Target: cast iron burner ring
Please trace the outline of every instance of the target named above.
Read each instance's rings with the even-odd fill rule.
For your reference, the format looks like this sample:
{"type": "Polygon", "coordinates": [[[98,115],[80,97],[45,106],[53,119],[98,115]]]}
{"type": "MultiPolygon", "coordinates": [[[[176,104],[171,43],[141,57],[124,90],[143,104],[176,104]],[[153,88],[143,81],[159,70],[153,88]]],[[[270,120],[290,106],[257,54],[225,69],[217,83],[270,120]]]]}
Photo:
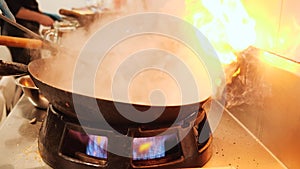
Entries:
{"type": "Polygon", "coordinates": [[[136,128],[127,128],[128,132],[127,136],[133,137],[132,142],[121,140],[111,131],[100,128],[91,128],[88,126],[81,126],[77,119],[71,118],[64,115],[60,112],[56,111],[54,107],[50,105],[47,112],[47,117],[43,123],[40,131],[38,144],[41,157],[47,164],[54,168],[92,169],[97,168],[111,169],[118,168],[172,168],[195,167],[202,167],[210,158],[212,154],[211,146],[212,138],[210,127],[208,123],[205,111],[199,112],[196,120],[184,121],[180,124],[174,126],[173,133],[169,133],[165,135],[156,135],[164,128],[147,126],[140,126],[136,128]],[[123,150],[128,153],[128,157],[119,156],[108,151],[111,147],[123,150]],[[192,130],[189,130],[187,135],[183,138],[179,137],[188,127],[186,126],[191,126],[192,130]],[[88,134],[84,131],[88,131],[88,134]]]}

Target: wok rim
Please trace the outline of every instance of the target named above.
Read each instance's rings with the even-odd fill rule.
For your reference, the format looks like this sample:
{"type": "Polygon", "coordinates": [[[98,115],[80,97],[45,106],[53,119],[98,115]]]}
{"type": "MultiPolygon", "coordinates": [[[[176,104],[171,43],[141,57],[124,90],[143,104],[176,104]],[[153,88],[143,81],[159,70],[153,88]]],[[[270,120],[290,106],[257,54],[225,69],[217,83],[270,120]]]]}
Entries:
{"type": "MultiPolygon", "coordinates": [[[[33,67],[38,67],[34,65],[41,62],[44,64],[49,60],[53,60],[53,58],[40,58],[42,59],[38,59],[31,61],[28,65],[28,72],[37,88],[39,89],[41,90],[41,93],[43,93],[43,89],[40,89],[40,88],[35,82],[35,80],[36,80],[43,84],[56,90],[60,90],[60,91],[68,93],[73,95],[74,94],[81,97],[85,97],[89,99],[96,99],[96,101],[112,102],[116,104],[123,104],[135,106],[140,107],[144,107],[163,108],[163,107],[166,108],[185,107],[198,105],[205,102],[211,98],[211,95],[204,97],[205,99],[192,102],[184,104],[179,104],[159,105],[144,104],[138,103],[133,103],[117,100],[109,99],[105,98],[95,97],[89,95],[85,95],[82,93],[78,93],[70,91],[54,85],[52,85],[49,83],[47,83],[32,72],[33,67]]],[[[41,65],[37,65],[40,66],[41,68],[41,65]]]]}

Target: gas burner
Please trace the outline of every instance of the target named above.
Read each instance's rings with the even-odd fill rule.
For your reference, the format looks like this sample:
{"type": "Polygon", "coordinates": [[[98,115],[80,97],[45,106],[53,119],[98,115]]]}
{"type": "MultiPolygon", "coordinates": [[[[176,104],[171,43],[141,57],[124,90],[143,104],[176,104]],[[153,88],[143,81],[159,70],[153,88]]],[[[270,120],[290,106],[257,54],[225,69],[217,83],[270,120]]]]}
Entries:
{"type": "Polygon", "coordinates": [[[42,125],[39,136],[39,150],[43,160],[53,168],[76,168],[84,169],[99,168],[134,168],[187,167],[201,167],[208,161],[212,154],[211,145],[212,140],[211,131],[207,119],[205,111],[190,114],[195,118],[188,118],[170,127],[165,127],[171,125],[159,125],[153,126],[141,125],[133,128],[129,127],[122,128],[117,131],[125,131],[126,139],[117,134],[109,129],[98,127],[96,125],[84,126],[80,125],[78,119],[67,117],[50,105],[47,112],[47,117],[42,125]],[[109,150],[121,150],[127,155],[116,155],[109,150]]]}

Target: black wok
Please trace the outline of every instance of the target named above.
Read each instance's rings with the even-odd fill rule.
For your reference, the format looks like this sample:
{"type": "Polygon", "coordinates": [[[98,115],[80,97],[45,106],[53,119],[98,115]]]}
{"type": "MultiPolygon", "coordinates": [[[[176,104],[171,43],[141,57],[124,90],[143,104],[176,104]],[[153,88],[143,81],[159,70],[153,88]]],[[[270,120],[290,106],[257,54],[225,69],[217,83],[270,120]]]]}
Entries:
{"type": "MultiPolygon", "coordinates": [[[[139,115],[135,113],[142,113],[146,111],[146,114],[141,115],[145,118],[152,118],[161,115],[153,121],[147,123],[147,124],[166,123],[168,124],[175,121],[184,119],[195,113],[202,111],[202,106],[205,101],[197,102],[191,104],[166,106],[155,106],[139,104],[134,104],[99,98],[73,92],[71,84],[73,67],[66,69],[59,70],[62,65],[59,65],[59,59],[46,58],[48,59],[38,59],[29,63],[28,68],[28,72],[35,84],[40,90],[40,91],[56,109],[67,116],[90,121],[105,121],[112,125],[133,125],[140,124],[126,118],[122,114],[134,116],[139,115]],[[59,81],[65,81],[70,85],[61,85],[59,81]],[[132,111],[132,106],[134,107],[136,111],[132,111]]],[[[9,73],[11,68],[17,69],[16,68],[19,64],[12,67],[6,66],[5,67],[9,73]]],[[[3,64],[0,64],[1,70],[3,69],[3,64]]],[[[74,65],[71,60],[68,64],[74,65]]],[[[11,65],[8,62],[4,65],[11,65]]],[[[9,75],[2,72],[0,74],[9,75]]],[[[24,71],[24,66],[23,68],[20,72],[24,71]]]]}

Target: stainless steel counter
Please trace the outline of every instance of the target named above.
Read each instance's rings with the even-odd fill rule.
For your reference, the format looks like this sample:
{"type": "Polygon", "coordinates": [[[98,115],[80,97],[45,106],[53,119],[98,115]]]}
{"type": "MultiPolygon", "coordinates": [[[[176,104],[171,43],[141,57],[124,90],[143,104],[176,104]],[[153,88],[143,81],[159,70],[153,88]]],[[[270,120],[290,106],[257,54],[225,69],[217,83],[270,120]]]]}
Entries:
{"type": "Polygon", "coordinates": [[[0,143],[0,169],[30,169],[35,168],[39,169],[49,168],[46,164],[44,164],[38,152],[37,138],[42,119],[46,116],[46,112],[41,110],[35,109],[27,99],[28,98],[22,97],[9,115],[6,120],[2,125],[0,129],[0,136],[1,134],[0,143]],[[30,121],[35,118],[37,118],[37,122],[34,124],[30,124],[30,121]]]}
{"type": "MultiPolygon", "coordinates": [[[[38,152],[37,136],[42,122],[46,114],[46,112],[33,107],[25,97],[22,97],[1,127],[0,130],[0,169],[46,169],[50,168],[42,160],[38,152]],[[30,122],[36,117],[37,122],[33,124],[30,122]]],[[[223,168],[258,169],[265,169],[269,168],[276,169],[282,169],[287,168],[273,156],[258,142],[236,119],[231,116],[231,114],[225,111],[219,124],[216,130],[213,134],[214,137],[213,142],[213,154],[211,160],[203,168],[210,168],[219,167],[223,168]]]]}
{"type": "MultiPolygon", "coordinates": [[[[251,82],[255,79],[261,79],[255,84],[257,87],[250,86],[252,85],[248,83],[242,85],[245,88],[251,89],[246,96],[250,96],[250,103],[237,105],[230,108],[229,111],[236,117],[276,155],[290,169],[300,169],[300,134],[299,130],[300,126],[300,103],[299,105],[300,90],[299,86],[300,82],[300,64],[277,56],[277,55],[265,53],[259,57],[263,61],[254,63],[256,71],[248,70],[250,75],[247,74],[247,79],[243,81],[251,82]],[[258,90],[259,94],[255,94],[258,90]]],[[[242,94],[236,92],[234,95],[238,96],[242,94]]]]}

